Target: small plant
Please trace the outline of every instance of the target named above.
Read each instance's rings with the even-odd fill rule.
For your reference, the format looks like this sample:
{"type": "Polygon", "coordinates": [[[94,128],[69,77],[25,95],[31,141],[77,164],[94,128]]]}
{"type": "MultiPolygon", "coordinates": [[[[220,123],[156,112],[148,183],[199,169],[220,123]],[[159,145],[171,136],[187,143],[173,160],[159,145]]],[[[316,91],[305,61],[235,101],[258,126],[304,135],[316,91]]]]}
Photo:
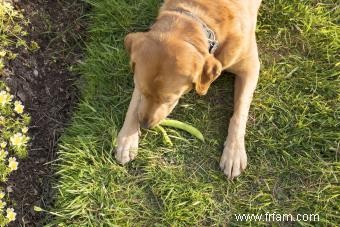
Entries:
{"type": "MultiPolygon", "coordinates": [[[[29,141],[29,136],[27,135],[30,118],[28,114],[24,112],[24,107],[22,103],[14,98],[9,89],[1,79],[0,82],[0,183],[6,183],[9,175],[20,167],[20,164],[17,158],[23,158],[27,156],[27,145],[29,141]]],[[[12,5],[2,0],[0,0],[0,77],[3,73],[6,62],[14,59],[17,55],[12,51],[16,48],[22,47],[33,51],[37,49],[38,45],[33,42],[27,44],[23,37],[27,35],[27,32],[23,29],[22,25],[26,25],[30,22],[26,19],[25,19],[21,12],[14,9],[12,5]]],[[[16,219],[16,214],[13,208],[8,206],[9,202],[9,199],[5,192],[4,188],[0,188],[0,226],[5,226],[16,219]]]]}
{"type": "Polygon", "coordinates": [[[10,3],[0,0],[0,75],[2,74],[5,66],[5,62],[11,60],[15,59],[17,55],[12,51],[14,47],[15,48],[23,47],[29,50],[34,51],[40,48],[37,43],[33,41],[28,44],[23,38],[29,34],[24,30],[23,26],[27,26],[29,24],[29,20],[25,18],[21,12],[15,9],[10,3]]]}
{"type": "MultiPolygon", "coordinates": [[[[15,101],[13,95],[11,95],[9,90],[1,80],[0,83],[0,132],[1,130],[0,139],[0,183],[6,182],[10,173],[18,169],[19,163],[16,157],[23,158],[27,155],[27,145],[29,138],[27,134],[30,118],[28,114],[24,113],[24,107],[20,101],[15,101]]],[[[16,215],[13,208],[6,208],[5,194],[2,188],[0,188],[0,226],[3,226],[14,220],[16,215]]]]}

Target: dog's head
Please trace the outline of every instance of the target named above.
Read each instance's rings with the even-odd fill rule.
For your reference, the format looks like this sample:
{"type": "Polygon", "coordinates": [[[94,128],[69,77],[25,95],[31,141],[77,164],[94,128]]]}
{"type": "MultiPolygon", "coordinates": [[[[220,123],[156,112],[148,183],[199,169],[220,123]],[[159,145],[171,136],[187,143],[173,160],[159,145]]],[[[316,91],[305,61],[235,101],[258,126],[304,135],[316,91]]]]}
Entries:
{"type": "Polygon", "coordinates": [[[192,44],[174,37],[168,36],[155,35],[149,32],[144,33],[131,33],[126,36],[125,41],[125,46],[130,55],[130,62],[134,75],[134,79],[135,87],[140,91],[141,95],[139,102],[138,111],[139,122],[143,128],[148,128],[152,127],[168,116],[177,104],[181,96],[194,88],[199,95],[205,95],[212,82],[220,75],[222,66],[211,54],[202,54],[192,44]]]}

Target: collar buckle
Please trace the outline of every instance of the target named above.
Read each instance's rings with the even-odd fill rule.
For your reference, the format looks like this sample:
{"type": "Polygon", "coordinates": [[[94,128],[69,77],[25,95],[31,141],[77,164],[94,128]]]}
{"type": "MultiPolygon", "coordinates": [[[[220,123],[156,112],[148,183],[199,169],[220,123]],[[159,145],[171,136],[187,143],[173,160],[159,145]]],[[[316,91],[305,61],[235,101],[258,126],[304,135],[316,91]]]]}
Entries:
{"type": "Polygon", "coordinates": [[[196,21],[200,23],[207,38],[209,47],[208,48],[210,54],[214,54],[214,53],[217,49],[219,47],[219,43],[217,39],[214,31],[210,28],[208,26],[202,19],[195,15],[191,12],[184,9],[178,8],[177,8],[172,11],[174,11],[184,14],[192,18],[196,21]]]}
{"type": "Polygon", "coordinates": [[[216,40],[209,40],[209,52],[210,54],[214,54],[217,49],[219,46],[219,42],[216,40]]]}

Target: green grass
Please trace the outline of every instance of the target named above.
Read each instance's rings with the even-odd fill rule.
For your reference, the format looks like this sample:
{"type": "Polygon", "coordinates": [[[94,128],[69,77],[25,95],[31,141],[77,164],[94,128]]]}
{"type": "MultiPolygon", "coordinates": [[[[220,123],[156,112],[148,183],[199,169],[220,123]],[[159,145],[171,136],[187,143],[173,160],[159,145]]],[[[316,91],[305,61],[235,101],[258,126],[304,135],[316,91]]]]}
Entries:
{"type": "MultiPolygon", "coordinates": [[[[144,132],[140,144],[140,151],[136,160],[124,167],[117,164],[114,155],[117,133],[121,127],[133,89],[133,79],[129,68],[128,57],[123,48],[123,37],[130,31],[145,31],[156,16],[160,1],[156,0],[141,1],[133,0],[87,0],[92,6],[86,61],[79,67],[84,79],[80,84],[82,95],[71,126],[61,140],[57,167],[60,179],[56,186],[58,190],[54,211],[57,215],[51,224],[79,226],[109,226],[113,225],[134,226],[164,225],[181,226],[191,225],[208,226],[228,223],[233,225],[252,224],[267,224],[263,222],[238,222],[233,215],[241,213],[265,214],[274,212],[284,214],[320,214],[320,225],[339,225],[339,178],[340,166],[338,158],[339,152],[339,62],[339,25],[339,10],[335,1],[316,1],[282,0],[265,1],[260,12],[257,32],[262,64],[261,76],[251,109],[246,138],[249,165],[242,177],[229,182],[219,169],[218,165],[227,131],[228,121],[232,113],[233,77],[228,74],[218,79],[204,98],[199,97],[193,92],[185,96],[171,116],[176,119],[190,123],[202,131],[206,140],[204,144],[180,131],[180,140],[174,131],[169,133],[175,145],[171,150],[163,145],[161,136],[152,131],[144,132]]],[[[316,224],[300,221],[293,224],[303,225],[316,224]]]]}

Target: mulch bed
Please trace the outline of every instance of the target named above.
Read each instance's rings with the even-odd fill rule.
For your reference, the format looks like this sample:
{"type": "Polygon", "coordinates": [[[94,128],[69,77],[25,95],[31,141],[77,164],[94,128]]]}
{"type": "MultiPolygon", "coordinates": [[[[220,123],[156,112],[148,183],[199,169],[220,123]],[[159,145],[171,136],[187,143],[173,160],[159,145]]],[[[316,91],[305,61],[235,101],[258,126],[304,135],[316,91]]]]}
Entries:
{"type": "Polygon", "coordinates": [[[19,50],[18,57],[6,65],[11,75],[5,79],[13,94],[25,104],[26,111],[30,113],[32,118],[29,132],[32,139],[30,145],[29,156],[24,160],[20,160],[19,167],[11,176],[6,186],[10,193],[11,200],[17,214],[17,220],[11,226],[40,226],[48,222],[49,216],[43,212],[34,212],[33,205],[48,209],[53,203],[54,191],[51,184],[56,180],[51,162],[57,159],[56,151],[58,139],[64,130],[72,115],[72,111],[77,101],[77,90],[75,85],[78,75],[69,71],[70,66],[75,65],[82,57],[82,45],[85,32],[85,20],[80,17],[85,14],[86,8],[83,2],[79,0],[72,1],[62,0],[14,0],[16,8],[25,10],[24,15],[30,19],[31,23],[27,29],[29,34],[28,41],[35,40],[41,48],[33,54],[24,50],[19,50]]]}

